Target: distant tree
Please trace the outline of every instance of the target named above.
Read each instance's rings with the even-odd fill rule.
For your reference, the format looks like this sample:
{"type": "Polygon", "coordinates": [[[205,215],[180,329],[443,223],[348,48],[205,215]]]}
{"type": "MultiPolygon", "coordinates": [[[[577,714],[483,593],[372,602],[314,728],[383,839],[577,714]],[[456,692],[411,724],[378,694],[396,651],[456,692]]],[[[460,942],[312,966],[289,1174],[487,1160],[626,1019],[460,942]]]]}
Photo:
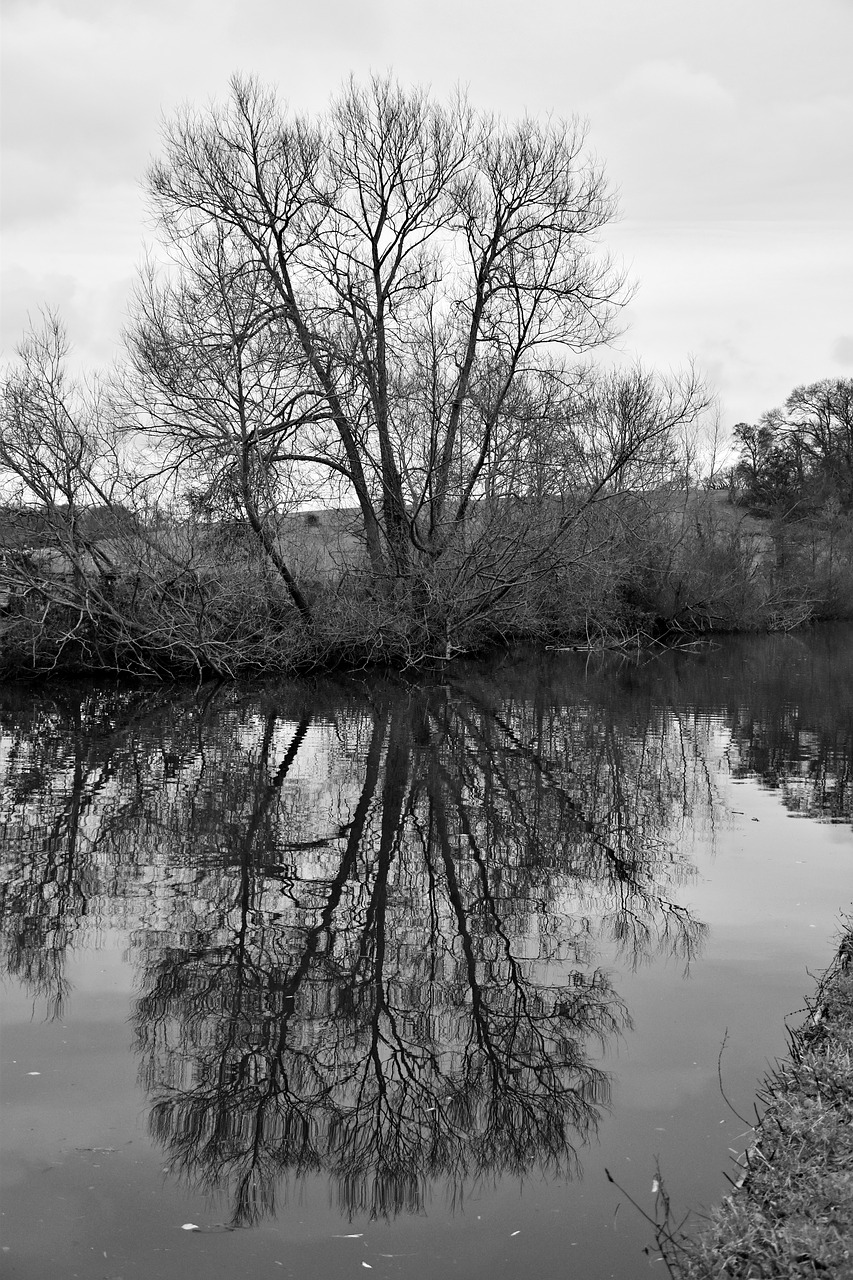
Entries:
{"type": "Polygon", "coordinates": [[[773,414],[765,414],[756,426],[740,422],[734,429],[734,438],[740,449],[740,458],[734,469],[734,481],[745,492],[747,503],[755,510],[766,514],[791,510],[796,506],[801,496],[795,457],[773,414]]]}
{"type": "Polygon", "coordinates": [[[760,483],[769,452],[773,446],[773,432],[766,423],[754,426],[745,422],[738,422],[733,429],[734,442],[741,452],[735,470],[735,477],[747,490],[756,491],[760,483]]]}
{"type": "Polygon", "coordinates": [[[823,501],[830,497],[836,498],[845,509],[853,506],[853,379],[825,379],[815,383],[798,387],[790,394],[785,403],[784,420],[788,446],[805,481],[810,484],[816,500],[823,501]]]}
{"type": "Polygon", "coordinates": [[[105,387],[95,380],[85,385],[70,375],[67,363],[69,345],[65,328],[59,317],[48,310],[39,325],[32,325],[19,345],[17,362],[8,368],[0,388],[0,484],[5,499],[21,509],[33,508],[65,528],[72,539],[82,514],[94,505],[109,505],[116,496],[122,466],[118,463],[119,440],[105,387]]]}
{"type": "Polygon", "coordinates": [[[17,361],[9,366],[0,385],[0,493],[5,504],[3,525],[5,545],[15,547],[37,546],[51,549],[80,584],[84,564],[108,567],[98,547],[102,539],[119,537],[135,525],[132,503],[134,476],[108,387],[96,377],[85,382],[70,375],[67,359],[69,345],[64,325],[57,315],[47,310],[40,323],[32,325],[18,347],[17,361]]]}
{"type": "Polygon", "coordinates": [[[745,493],[747,502],[756,509],[783,515],[814,510],[830,501],[846,511],[853,507],[853,379],[826,380],[798,387],[788,396],[783,407],[764,414],[756,426],[740,422],[734,429],[734,438],[740,454],[734,474],[745,493]]]}

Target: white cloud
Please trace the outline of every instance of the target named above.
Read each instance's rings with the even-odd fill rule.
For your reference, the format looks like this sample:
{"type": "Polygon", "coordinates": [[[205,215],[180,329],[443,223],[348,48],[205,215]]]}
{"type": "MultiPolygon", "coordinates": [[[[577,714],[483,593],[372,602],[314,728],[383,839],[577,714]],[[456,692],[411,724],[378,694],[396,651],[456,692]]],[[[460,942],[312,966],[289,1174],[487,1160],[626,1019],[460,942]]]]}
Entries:
{"type": "Polygon", "coordinates": [[[853,368],[853,336],[849,335],[840,335],[833,344],[832,349],[832,359],[837,363],[843,365],[848,368],[853,368]]]}
{"type": "Polygon", "coordinates": [[[695,68],[682,59],[662,60],[658,59],[641,63],[629,73],[615,91],[614,98],[629,102],[639,97],[659,101],[670,109],[674,101],[683,106],[694,106],[715,111],[735,111],[735,96],[714,76],[706,71],[695,68]]]}
{"type": "Polygon", "coordinates": [[[717,374],[734,421],[780,402],[794,384],[830,374],[846,358],[853,279],[848,220],[853,190],[853,95],[849,91],[849,50],[853,42],[853,10],[835,0],[716,0],[715,5],[690,5],[681,0],[530,1],[521,9],[515,0],[363,0],[290,0],[3,0],[3,351],[15,343],[29,311],[48,301],[61,305],[82,359],[109,359],[118,338],[129,282],[147,230],[141,186],[148,160],[159,149],[159,120],[183,101],[201,104],[225,91],[233,70],[254,71],[300,111],[321,109],[350,69],[358,76],[392,66],[402,80],[431,83],[440,96],[457,82],[469,85],[473,104],[515,115],[521,111],[590,114],[592,142],[621,191],[625,222],[602,237],[635,264],[640,286],[626,345],[652,363],[675,366],[691,351],[717,374]]]}
{"type": "Polygon", "coordinates": [[[30,324],[38,326],[40,312],[46,309],[58,312],[65,324],[72,347],[70,361],[72,366],[82,371],[106,367],[122,356],[121,332],[125,324],[132,279],[128,273],[107,286],[101,279],[89,287],[78,272],[28,271],[17,268],[3,271],[0,283],[3,298],[0,358],[10,359],[30,324]]]}
{"type": "Polygon", "coordinates": [[[617,247],[632,246],[634,271],[641,285],[636,299],[627,310],[630,327],[622,344],[629,350],[639,349],[650,362],[664,367],[691,353],[714,379],[721,397],[724,425],[754,418],[781,402],[795,385],[816,381],[833,373],[828,355],[838,342],[838,316],[849,315],[849,292],[853,274],[853,248],[846,223],[732,221],[675,225],[664,228],[641,224],[620,226],[611,237],[617,247]]]}

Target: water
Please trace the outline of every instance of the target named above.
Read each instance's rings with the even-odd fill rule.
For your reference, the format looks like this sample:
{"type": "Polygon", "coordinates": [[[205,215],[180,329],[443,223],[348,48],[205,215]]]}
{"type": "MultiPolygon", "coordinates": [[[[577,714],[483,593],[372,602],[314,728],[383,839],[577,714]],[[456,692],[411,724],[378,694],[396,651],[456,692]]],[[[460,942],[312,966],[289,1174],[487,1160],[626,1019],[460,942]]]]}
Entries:
{"type": "Polygon", "coordinates": [[[180,690],[85,686],[1,690],[3,1268],[15,1280],[78,1276],[87,1280],[230,1280],[233,1276],[352,1277],[619,1277],[661,1274],[651,1231],[628,1197],[652,1215],[659,1167],[678,1215],[718,1201],[749,1130],[720,1093],[749,1121],[756,1088],[831,954],[841,912],[850,908],[853,629],[838,626],[787,637],[725,639],[699,653],[635,661],[564,654],[514,656],[410,685],[373,678],[266,688],[180,690]]]}

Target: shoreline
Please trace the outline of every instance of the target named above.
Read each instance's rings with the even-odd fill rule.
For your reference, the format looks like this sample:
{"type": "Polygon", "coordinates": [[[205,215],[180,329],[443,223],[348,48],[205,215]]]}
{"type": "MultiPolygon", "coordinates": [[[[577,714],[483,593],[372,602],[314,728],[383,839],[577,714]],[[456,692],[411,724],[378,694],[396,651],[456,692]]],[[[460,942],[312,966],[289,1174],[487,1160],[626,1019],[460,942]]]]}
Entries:
{"type": "Polygon", "coordinates": [[[40,665],[5,659],[3,642],[7,627],[0,616],[0,685],[20,682],[48,685],[56,681],[126,681],[132,683],[191,685],[212,682],[230,684],[259,681],[362,677],[366,674],[406,678],[448,670],[457,662],[487,663],[527,649],[545,655],[569,653],[591,656],[657,655],[670,652],[698,653],[722,639],[734,636],[785,636],[801,634],[815,628],[850,622],[849,614],[811,616],[790,625],[738,626],[712,626],[704,629],[662,628],[639,628],[619,633],[602,631],[593,641],[582,629],[557,635],[519,634],[485,638],[478,646],[467,648],[447,646],[447,652],[410,654],[404,662],[399,655],[378,653],[367,648],[361,654],[355,644],[348,653],[341,650],[287,655],[286,637],[282,637],[277,660],[266,665],[238,664],[225,671],[205,663],[167,664],[160,661],[96,660],[89,656],[56,656],[40,665]]]}
{"type": "Polygon", "coordinates": [[[657,1228],[657,1244],[670,1275],[677,1280],[753,1280],[770,1277],[786,1280],[820,1276],[830,1280],[849,1280],[853,1275],[853,917],[845,915],[836,954],[806,1004],[809,1016],[801,1026],[789,1032],[789,1053],[766,1076],[757,1096],[763,1113],[754,1127],[753,1140],[738,1162],[743,1171],[731,1194],[712,1210],[705,1227],[672,1227],[668,1217],[657,1228]]]}

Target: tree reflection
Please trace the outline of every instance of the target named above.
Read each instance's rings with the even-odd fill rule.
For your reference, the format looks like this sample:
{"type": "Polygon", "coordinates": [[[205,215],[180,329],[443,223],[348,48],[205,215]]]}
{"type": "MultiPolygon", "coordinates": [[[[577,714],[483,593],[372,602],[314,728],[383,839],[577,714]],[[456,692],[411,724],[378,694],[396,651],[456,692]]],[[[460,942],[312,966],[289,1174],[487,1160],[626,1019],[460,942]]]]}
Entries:
{"type": "Polygon", "coordinates": [[[691,962],[704,930],[678,902],[678,886],[691,872],[679,834],[712,804],[702,737],[659,703],[599,693],[520,670],[487,683],[475,671],[434,687],[295,687],[250,694],[80,692],[67,704],[39,704],[51,727],[7,707],[5,726],[10,779],[53,778],[4,808],[9,858],[3,907],[7,968],[57,1002],[63,997],[64,948],[107,924],[126,930],[140,984],[132,1019],[142,1082],[151,1100],[151,1129],[175,1169],[194,1184],[228,1193],[235,1225],[272,1213],[279,1190],[312,1171],[329,1176],[344,1214],[418,1212],[435,1186],[457,1201],[479,1180],[539,1171],[570,1178],[610,1096],[601,1053],[630,1020],[601,960],[613,944],[634,965],[661,951],[691,962]]]}
{"type": "MultiPolygon", "coordinates": [[[[35,699],[16,689],[6,690],[0,714],[0,732],[3,736],[0,831],[3,865],[0,880],[0,944],[3,968],[45,1002],[48,1018],[61,1018],[69,992],[65,961],[67,952],[87,927],[95,929],[103,922],[102,905],[122,889],[122,869],[108,866],[98,856],[98,847],[112,819],[109,811],[119,765],[127,765],[127,741],[163,709],[163,692],[123,696],[112,689],[96,693],[67,686],[48,698],[35,699]],[[125,720],[120,732],[115,731],[116,718],[125,720]]],[[[135,807],[135,788],[123,808],[120,823],[126,824],[135,807]]]]}
{"type": "Polygon", "coordinates": [[[596,897],[617,936],[639,956],[653,939],[689,957],[702,930],[663,890],[687,869],[663,843],[644,806],[642,829],[612,797],[627,759],[610,748],[602,757],[611,771],[607,807],[600,761],[591,773],[575,755],[586,803],[575,795],[580,779],[567,784],[558,758],[530,745],[524,707],[496,711],[467,692],[444,687],[423,692],[378,690],[371,708],[345,726],[359,745],[337,759],[351,788],[323,838],[307,841],[295,821],[283,836],[264,832],[264,818],[280,796],[308,726],[299,725],[270,781],[241,796],[242,826],[227,822],[226,865],[234,870],[226,932],[214,947],[203,933],[194,946],[147,953],[135,1023],[145,1085],[154,1098],[151,1127],[183,1174],[212,1188],[232,1188],[234,1223],[251,1222],[274,1208],[276,1190],[286,1175],[328,1172],[344,1212],[385,1215],[421,1209],[431,1183],[442,1182],[456,1199],[471,1180],[539,1169],[568,1177],[608,1098],[608,1081],[592,1054],[627,1023],[627,1014],[605,974],[591,967],[596,945],[590,910],[596,897]],[[293,851],[322,850],[307,872],[293,851]]]}

